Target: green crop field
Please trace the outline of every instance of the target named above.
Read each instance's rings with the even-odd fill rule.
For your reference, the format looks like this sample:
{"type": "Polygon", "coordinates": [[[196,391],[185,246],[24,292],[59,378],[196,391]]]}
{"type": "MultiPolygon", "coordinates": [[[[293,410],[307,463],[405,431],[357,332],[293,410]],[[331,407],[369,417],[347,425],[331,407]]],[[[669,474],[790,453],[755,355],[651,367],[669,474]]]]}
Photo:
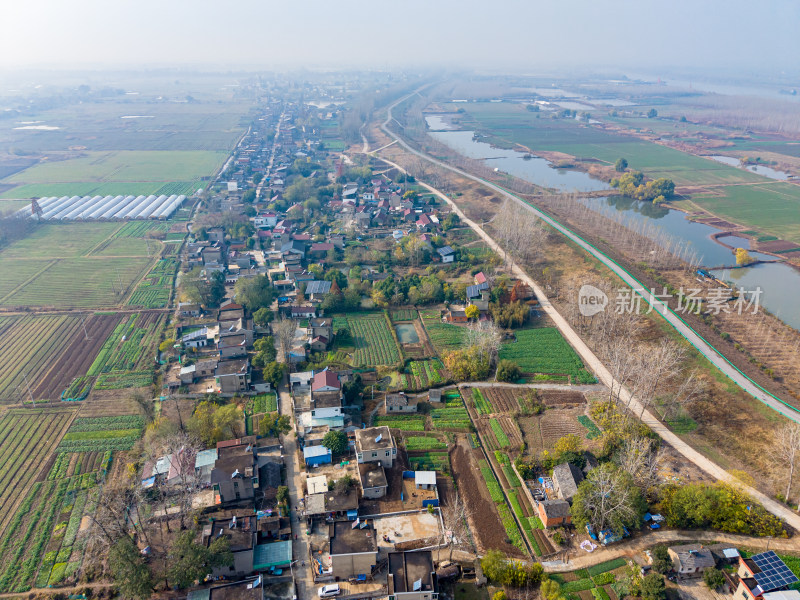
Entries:
{"type": "Polygon", "coordinates": [[[405,373],[400,374],[401,388],[415,390],[426,389],[432,385],[441,384],[444,380],[444,367],[440,359],[432,359],[428,360],[414,360],[409,362],[405,369],[405,373]]]}
{"type": "Polygon", "coordinates": [[[723,196],[711,195],[693,195],[692,201],[704,208],[718,215],[794,242],[800,243],[800,186],[787,183],[770,183],[765,185],[751,186],[728,186],[716,189],[715,192],[721,192],[723,196]]]}
{"type": "Polygon", "coordinates": [[[425,427],[425,418],[420,416],[402,415],[379,415],[374,418],[373,426],[387,426],[395,429],[407,431],[424,431],[425,427]]]}
{"type": "Polygon", "coordinates": [[[464,334],[464,329],[456,325],[441,322],[439,311],[420,311],[422,317],[424,326],[428,334],[429,339],[438,353],[459,349],[462,345],[464,334]]]}
{"type": "Polygon", "coordinates": [[[57,261],[49,260],[5,260],[0,253],[0,273],[2,273],[2,277],[0,277],[0,302],[27,281],[31,279],[51,266],[57,261]]]}
{"type": "MultiPolygon", "coordinates": [[[[223,88],[226,82],[219,79],[212,84],[214,89],[200,90],[183,87],[185,82],[181,81],[182,91],[175,90],[178,95],[191,94],[198,102],[154,102],[129,95],[103,98],[102,102],[63,104],[51,109],[39,110],[27,115],[29,119],[59,126],[60,130],[49,131],[44,135],[36,131],[14,130],[17,124],[12,118],[0,122],[0,139],[5,147],[18,148],[27,152],[66,151],[71,147],[81,146],[93,150],[231,150],[247,125],[252,103],[233,100],[223,88]]],[[[142,91],[142,81],[129,83],[133,87],[142,91]]],[[[168,85],[173,88],[176,82],[169,80],[168,85]]]]}
{"type": "Polygon", "coordinates": [[[162,308],[167,306],[172,289],[175,276],[180,263],[175,259],[159,259],[147,275],[139,284],[128,300],[127,304],[133,306],[140,306],[144,308],[162,308]]]}
{"type": "Polygon", "coordinates": [[[472,399],[475,407],[479,414],[485,415],[493,412],[491,403],[486,400],[479,388],[472,388],[472,399]]]}
{"type": "MultiPolygon", "coordinates": [[[[22,287],[0,298],[0,306],[53,306],[59,308],[77,308],[113,306],[119,304],[130,290],[133,283],[138,279],[153,260],[146,257],[120,258],[98,257],[94,258],[70,258],[54,261],[50,267],[42,271],[22,287]]],[[[19,259],[4,259],[0,254],[0,272],[14,272],[18,266],[26,261],[19,259]]]]}
{"type": "Polygon", "coordinates": [[[405,439],[405,445],[407,450],[444,450],[447,448],[447,444],[437,438],[428,436],[410,436],[405,439]]]}
{"type": "Polygon", "coordinates": [[[569,375],[575,382],[586,383],[594,383],[594,377],[588,373],[579,357],[567,343],[556,328],[540,328],[515,331],[517,341],[503,344],[499,354],[500,359],[508,359],[519,365],[523,372],[532,373],[569,375]]]}
{"type": "Polygon", "coordinates": [[[21,198],[72,195],[98,195],[191,194],[204,185],[199,179],[215,174],[228,157],[228,152],[202,150],[170,151],[150,150],[124,151],[88,152],[81,156],[64,160],[43,162],[5,178],[2,183],[17,185],[0,195],[4,198],[21,198]]]}
{"type": "Polygon", "coordinates": [[[137,415],[122,415],[111,417],[90,417],[76,419],[62,439],[57,449],[60,452],[104,452],[130,449],[140,435],[145,422],[137,415]]]}
{"type": "Polygon", "coordinates": [[[627,135],[609,132],[569,119],[536,118],[536,114],[525,110],[524,106],[490,103],[469,103],[464,107],[478,123],[479,127],[504,140],[521,144],[534,150],[563,152],[580,158],[593,158],[612,165],[619,157],[626,157],[631,169],[641,170],[650,177],[668,177],[678,185],[697,184],[742,183],[765,181],[763,177],[750,172],[627,135]]]}
{"type": "Polygon", "coordinates": [[[354,357],[354,366],[371,366],[390,365],[396,363],[400,360],[400,353],[386,319],[382,314],[366,316],[351,316],[347,318],[349,328],[354,341],[355,348],[354,357]]]}
{"type": "Polygon", "coordinates": [[[83,156],[60,161],[47,161],[14,174],[4,180],[5,183],[64,183],[93,181],[98,182],[150,182],[193,181],[212,174],[224,163],[228,156],[227,152],[197,151],[116,151],[112,152],[88,152],[83,156]]]}
{"type": "MultiPolygon", "coordinates": [[[[622,134],[609,132],[569,119],[536,118],[536,114],[525,110],[524,106],[501,103],[469,103],[462,106],[476,122],[478,129],[507,142],[523,144],[535,151],[558,151],[581,158],[589,158],[612,164],[620,157],[626,158],[631,169],[641,170],[650,178],[668,177],[678,185],[702,186],[719,185],[711,194],[694,194],[691,201],[722,217],[800,243],[800,186],[772,180],[749,171],[720,163],[711,159],[686,153],[663,145],[622,134]]],[[[736,149],[752,151],[764,150],[799,155],[797,148],[778,144],[774,149],[769,142],[757,141],[737,143],[736,149]]],[[[639,119],[637,125],[646,128],[661,123],[639,119]]]]}
{"type": "MultiPolygon", "coordinates": [[[[99,486],[104,481],[112,463],[113,450],[95,449],[78,452],[60,451],[53,455],[45,479],[40,477],[24,497],[0,538],[0,555],[2,562],[0,569],[0,592],[24,592],[33,587],[52,587],[75,574],[82,564],[89,533],[81,526],[85,516],[95,513],[99,496],[99,486]]],[[[102,433],[111,425],[106,422],[98,432],[102,433]]],[[[91,429],[91,424],[83,423],[83,430],[91,429]]],[[[104,419],[84,419],[83,421],[101,421],[104,419]]]]}
{"type": "Polygon", "coordinates": [[[47,457],[59,441],[76,412],[62,407],[57,409],[13,409],[6,412],[0,420],[0,479],[0,529],[5,530],[12,515],[12,510],[16,502],[20,500],[28,486],[34,482],[47,457]]]}
{"type": "Polygon", "coordinates": [[[68,223],[43,223],[27,236],[11,244],[0,253],[0,259],[18,258],[23,259],[46,258],[64,258],[86,256],[91,250],[110,237],[122,227],[119,223],[100,223],[70,222],[68,223]]]}
{"type": "Polygon", "coordinates": [[[128,195],[191,194],[205,185],[197,182],[171,182],[167,184],[158,181],[152,182],[83,182],[21,184],[0,194],[0,198],[31,198],[36,197],[63,196],[128,195]],[[181,191],[161,191],[164,189],[176,189],[181,191]]]}
{"type": "Polygon", "coordinates": [[[95,359],[88,370],[87,375],[94,376],[105,374],[115,374],[127,372],[140,371],[151,365],[160,333],[162,315],[155,313],[132,314],[120,322],[106,340],[95,359]]]}

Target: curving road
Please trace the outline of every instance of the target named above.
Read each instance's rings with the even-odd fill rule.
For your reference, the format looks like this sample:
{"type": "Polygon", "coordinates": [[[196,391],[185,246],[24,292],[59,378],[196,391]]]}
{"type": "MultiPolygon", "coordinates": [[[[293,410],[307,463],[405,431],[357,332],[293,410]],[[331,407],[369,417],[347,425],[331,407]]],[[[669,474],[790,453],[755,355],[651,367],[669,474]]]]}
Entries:
{"type": "MultiPolygon", "coordinates": [[[[619,395],[622,402],[657,434],[688,460],[716,479],[736,485],[763,505],[768,511],[782,519],[795,529],[800,530],[800,515],[757,490],[743,484],[723,469],[690,446],[670,430],[640,404],[627,389],[614,379],[610,372],[551,303],[542,288],[523,270],[515,262],[510,261],[512,273],[531,287],[544,310],[589,368],[605,386],[621,389],[619,395]]],[[[575,241],[582,240],[547,216],[501,188],[441,162],[413,149],[388,129],[387,124],[391,118],[391,110],[397,103],[389,107],[389,117],[381,128],[408,151],[428,161],[485,185],[509,198],[520,203],[558,226],[559,230],[575,241]]],[[[467,217],[451,199],[436,189],[422,182],[417,182],[447,203],[463,222],[470,226],[496,253],[502,253],[501,247],[476,223],[467,217]]],[[[375,157],[401,171],[406,172],[400,165],[381,157],[375,157]]],[[[600,252],[597,257],[608,261],[618,268],[622,269],[600,252]]]]}
{"type": "Polygon", "coordinates": [[[483,185],[504,197],[516,202],[535,214],[545,222],[585,250],[611,270],[657,311],[679,333],[716,367],[733,381],[742,389],[777,412],[794,421],[800,423],[800,411],[766,391],[744,374],[690,327],[662,301],[641,285],[639,281],[613,260],[546,213],[528,203],[500,186],[445,163],[413,148],[387,127],[392,118],[392,109],[409,96],[405,96],[387,108],[387,118],[381,126],[382,130],[409,152],[432,163],[483,185]]]}

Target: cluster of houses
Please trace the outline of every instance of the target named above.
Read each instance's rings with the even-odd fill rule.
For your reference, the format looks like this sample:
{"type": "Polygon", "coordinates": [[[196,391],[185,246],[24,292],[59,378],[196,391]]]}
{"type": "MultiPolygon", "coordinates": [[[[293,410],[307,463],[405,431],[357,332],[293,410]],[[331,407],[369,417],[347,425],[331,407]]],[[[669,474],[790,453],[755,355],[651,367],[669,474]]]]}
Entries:
{"type": "MultiPolygon", "coordinates": [[[[198,304],[180,303],[178,307],[178,315],[181,320],[177,328],[176,345],[184,350],[180,366],[167,380],[167,386],[172,393],[181,388],[197,393],[217,392],[226,395],[231,395],[249,391],[252,383],[251,368],[247,352],[252,349],[255,333],[252,319],[242,305],[229,301],[208,314],[198,304]]],[[[269,383],[259,385],[257,391],[269,391],[269,383]]]]}
{"type": "Polygon", "coordinates": [[[695,543],[671,546],[667,549],[672,565],[672,571],[678,580],[701,577],[706,570],[712,568],[720,569],[725,579],[721,591],[733,595],[734,600],[800,600],[800,591],[793,589],[800,580],[774,551],[769,550],[753,555],[748,558],[743,557],[734,545],[724,543],[708,544],[695,543]]]}
{"type": "MultiPolygon", "coordinates": [[[[260,571],[266,577],[279,577],[292,560],[290,517],[281,512],[278,501],[278,489],[282,484],[283,459],[282,448],[277,439],[248,436],[240,439],[221,441],[213,448],[200,451],[184,448],[149,461],[143,466],[141,486],[145,492],[164,494],[167,499],[189,491],[193,492],[192,507],[200,509],[201,543],[207,546],[220,537],[227,537],[234,559],[233,565],[214,569],[211,577],[228,579],[243,577],[260,571]]],[[[181,509],[178,505],[166,508],[167,516],[181,509]]]]}

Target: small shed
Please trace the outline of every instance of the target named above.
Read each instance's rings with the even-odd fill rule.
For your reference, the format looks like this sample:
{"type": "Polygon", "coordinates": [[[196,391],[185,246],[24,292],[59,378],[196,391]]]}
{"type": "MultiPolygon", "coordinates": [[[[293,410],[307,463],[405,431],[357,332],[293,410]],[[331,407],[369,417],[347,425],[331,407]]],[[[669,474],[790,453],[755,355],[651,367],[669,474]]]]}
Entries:
{"type": "Polygon", "coordinates": [[[306,446],[303,450],[304,460],[307,466],[311,466],[325,464],[330,464],[332,460],[331,450],[321,445],[319,446],[306,446]]]}
{"type": "Polygon", "coordinates": [[[415,478],[415,488],[421,489],[432,490],[436,488],[436,471],[415,471],[414,480],[415,478]]]}

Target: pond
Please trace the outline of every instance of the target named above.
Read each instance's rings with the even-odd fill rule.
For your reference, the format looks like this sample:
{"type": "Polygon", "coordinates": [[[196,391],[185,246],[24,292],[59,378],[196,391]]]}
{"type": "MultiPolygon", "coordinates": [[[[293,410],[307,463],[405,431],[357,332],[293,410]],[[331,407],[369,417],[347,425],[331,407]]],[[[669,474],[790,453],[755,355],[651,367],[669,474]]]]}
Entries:
{"type": "Polygon", "coordinates": [[[779,263],[759,264],[751,267],[735,269],[718,269],[710,271],[718,278],[746,291],[752,291],[758,288],[762,290],[760,305],[765,307],[773,314],[794,329],[800,330],[800,310],[798,310],[797,298],[800,293],[800,272],[785,264],[779,263]]]}
{"type": "Polygon", "coordinates": [[[608,190],[610,186],[605,182],[594,178],[584,172],[573,170],[556,168],[548,161],[539,157],[523,158],[527,153],[514,150],[497,148],[484,141],[473,139],[474,131],[430,131],[429,135],[456,151],[470,158],[486,161],[486,165],[538,185],[563,191],[578,191],[582,192],[608,190]]]}
{"type": "Polygon", "coordinates": [[[425,119],[429,129],[432,131],[451,131],[459,129],[452,122],[453,115],[426,115],[425,119]]]}
{"type": "Polygon", "coordinates": [[[405,344],[415,344],[421,342],[413,324],[396,324],[395,329],[400,343],[405,344]]]}
{"type": "MultiPolygon", "coordinates": [[[[771,179],[780,180],[787,180],[789,176],[787,173],[762,165],[747,165],[745,168],[749,171],[771,179]]],[[[738,168],[742,166],[740,160],[737,158],[720,155],[713,155],[708,157],[721,163],[738,168]]]]}

